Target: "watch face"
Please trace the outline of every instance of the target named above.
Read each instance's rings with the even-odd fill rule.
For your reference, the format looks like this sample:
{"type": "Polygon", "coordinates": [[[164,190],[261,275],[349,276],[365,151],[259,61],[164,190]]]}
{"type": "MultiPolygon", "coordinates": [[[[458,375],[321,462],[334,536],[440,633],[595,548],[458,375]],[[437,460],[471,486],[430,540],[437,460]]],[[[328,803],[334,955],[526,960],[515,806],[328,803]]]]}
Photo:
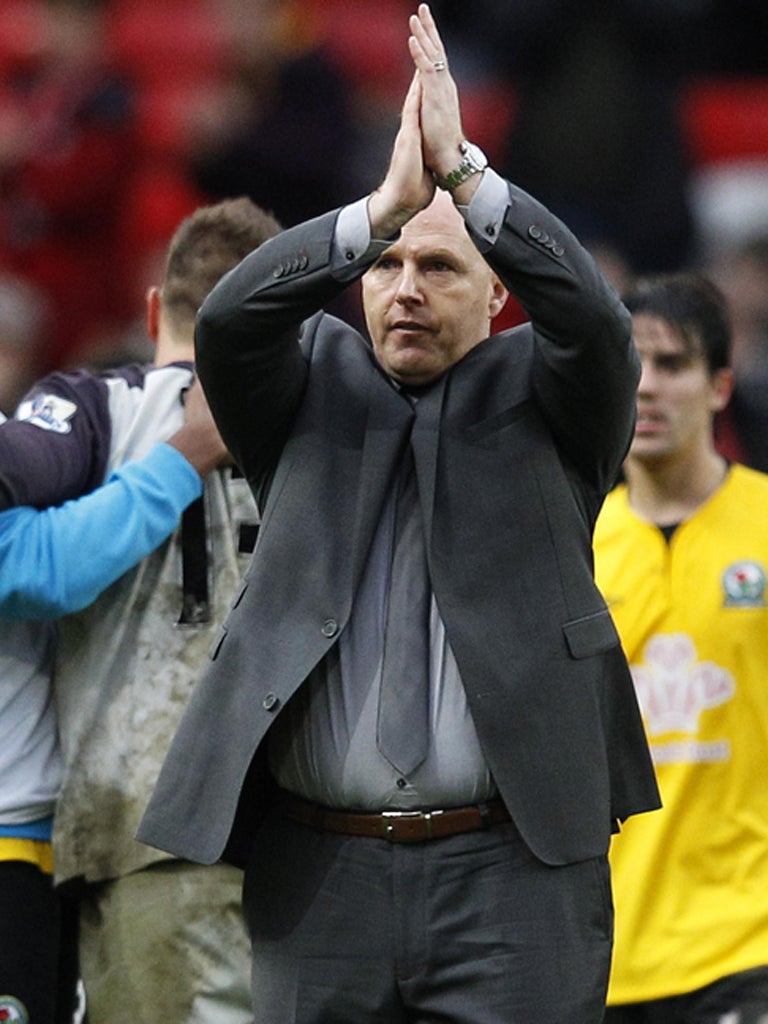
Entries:
{"type": "Polygon", "coordinates": [[[487,158],[484,152],[475,144],[465,140],[461,147],[463,154],[469,163],[477,170],[482,170],[486,168],[488,164],[487,158]]]}

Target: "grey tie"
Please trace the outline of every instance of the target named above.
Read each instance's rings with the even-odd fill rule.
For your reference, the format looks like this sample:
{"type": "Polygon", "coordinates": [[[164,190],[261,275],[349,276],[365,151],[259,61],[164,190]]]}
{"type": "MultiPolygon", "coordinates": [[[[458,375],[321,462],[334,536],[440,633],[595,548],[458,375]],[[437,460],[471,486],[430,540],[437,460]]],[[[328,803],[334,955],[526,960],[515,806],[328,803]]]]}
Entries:
{"type": "Polygon", "coordinates": [[[411,442],[406,445],[398,477],[392,562],[378,713],[378,746],[381,753],[403,775],[409,775],[427,756],[429,737],[429,624],[430,590],[423,527],[411,442]]]}

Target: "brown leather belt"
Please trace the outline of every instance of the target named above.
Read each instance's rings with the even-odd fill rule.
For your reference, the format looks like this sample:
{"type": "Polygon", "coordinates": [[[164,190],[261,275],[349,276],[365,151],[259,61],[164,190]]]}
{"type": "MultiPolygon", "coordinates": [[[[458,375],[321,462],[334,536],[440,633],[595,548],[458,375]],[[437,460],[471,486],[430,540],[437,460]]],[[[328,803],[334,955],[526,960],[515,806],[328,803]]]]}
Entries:
{"type": "Polygon", "coordinates": [[[306,801],[282,790],[278,796],[278,808],[283,815],[302,824],[322,830],[342,834],[383,839],[395,843],[415,843],[480,830],[511,819],[501,799],[492,799],[482,804],[438,810],[390,811],[377,814],[336,810],[306,801]]]}

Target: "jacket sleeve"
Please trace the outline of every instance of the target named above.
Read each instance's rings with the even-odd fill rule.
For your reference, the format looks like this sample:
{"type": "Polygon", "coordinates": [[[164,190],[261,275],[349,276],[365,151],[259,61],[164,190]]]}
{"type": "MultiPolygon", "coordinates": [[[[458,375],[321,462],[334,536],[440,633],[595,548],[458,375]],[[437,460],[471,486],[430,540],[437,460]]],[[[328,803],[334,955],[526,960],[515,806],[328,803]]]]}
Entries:
{"type": "Polygon", "coordinates": [[[333,247],[336,224],[341,211],[336,210],[285,231],[260,246],[219,282],[201,307],[196,324],[196,368],[223,439],[252,486],[274,466],[301,403],[306,384],[314,334],[326,319],[320,311],[372,262],[378,250],[340,268],[333,264],[333,247]]]}
{"type": "Polygon", "coordinates": [[[488,262],[529,315],[534,332],[533,388],[537,401],[562,452],[604,494],[613,484],[632,437],[635,411],[635,392],[639,376],[639,361],[632,340],[630,315],[591,257],[566,225],[526,192],[507,182],[508,204],[497,238],[490,242],[468,223],[469,231],[488,262]]]}
{"type": "Polygon", "coordinates": [[[20,506],[0,513],[0,619],[54,619],[88,606],[106,588],[160,545],[177,526],[182,511],[202,493],[202,480],[190,463],[170,445],[157,444],[143,459],[131,462],[116,470],[102,487],[85,496],[46,511],[20,506]]]}

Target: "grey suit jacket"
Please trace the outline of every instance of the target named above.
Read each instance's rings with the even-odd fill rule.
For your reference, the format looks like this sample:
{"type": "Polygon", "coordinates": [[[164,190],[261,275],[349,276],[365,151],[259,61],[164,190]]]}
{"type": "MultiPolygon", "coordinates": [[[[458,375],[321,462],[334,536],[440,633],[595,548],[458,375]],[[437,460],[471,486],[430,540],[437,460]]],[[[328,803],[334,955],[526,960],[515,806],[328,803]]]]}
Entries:
{"type": "MultiPolygon", "coordinates": [[[[528,195],[509,185],[510,202],[501,236],[485,257],[529,312],[531,323],[484,340],[446,373],[420,402],[413,446],[425,508],[431,580],[482,746],[500,793],[529,847],[543,861],[557,865],[604,853],[617,820],[658,805],[658,796],[632,684],[611,617],[592,579],[591,533],[603,497],[614,481],[631,438],[638,367],[627,312],[568,229],[528,195]]],[[[198,369],[224,439],[266,506],[255,556],[177,734],[139,832],[140,839],[182,857],[208,863],[223,857],[242,863],[270,794],[262,743],[272,723],[343,630],[411,413],[383,375],[367,343],[350,327],[317,311],[345,285],[334,279],[329,263],[335,212],[283,233],[249,256],[213,290],[197,321],[198,369]]]]}

